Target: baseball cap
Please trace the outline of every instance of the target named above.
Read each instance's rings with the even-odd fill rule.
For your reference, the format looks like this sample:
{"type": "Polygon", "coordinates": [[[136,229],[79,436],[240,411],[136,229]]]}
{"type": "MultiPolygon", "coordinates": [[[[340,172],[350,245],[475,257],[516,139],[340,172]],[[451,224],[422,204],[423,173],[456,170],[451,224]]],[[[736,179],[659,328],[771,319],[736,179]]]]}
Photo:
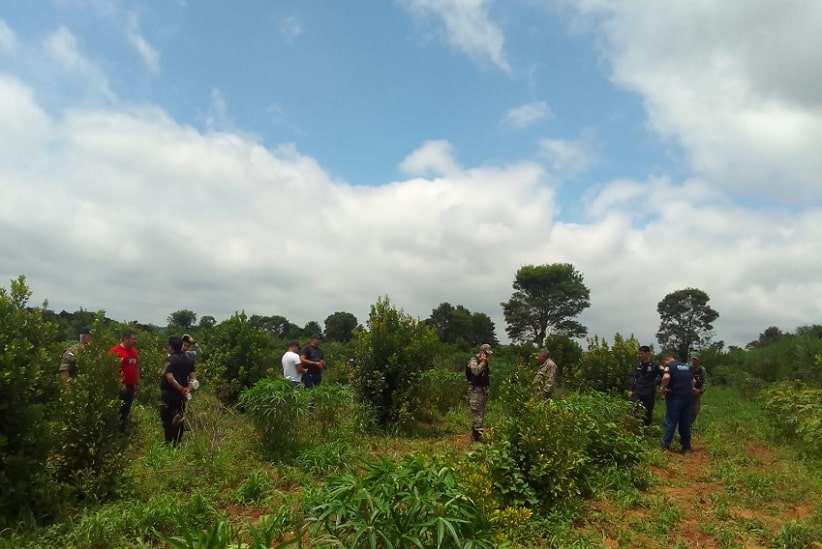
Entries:
{"type": "Polygon", "coordinates": [[[89,335],[93,332],[91,326],[84,326],[80,329],[79,334],[84,335],[89,335]]]}
{"type": "Polygon", "coordinates": [[[650,352],[650,347],[646,345],[644,345],[639,347],[639,352],[648,353],[650,352]]]}
{"type": "Polygon", "coordinates": [[[479,347],[480,352],[485,352],[488,354],[493,354],[493,351],[490,345],[491,344],[483,344],[479,347]]]}

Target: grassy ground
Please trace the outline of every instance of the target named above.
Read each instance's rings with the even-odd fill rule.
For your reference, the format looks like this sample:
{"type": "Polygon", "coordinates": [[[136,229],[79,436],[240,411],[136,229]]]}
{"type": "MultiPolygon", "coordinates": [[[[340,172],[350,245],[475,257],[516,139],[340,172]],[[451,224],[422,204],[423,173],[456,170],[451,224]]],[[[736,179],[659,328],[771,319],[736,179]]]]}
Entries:
{"type": "MultiPolygon", "coordinates": [[[[766,417],[756,404],[727,389],[713,387],[704,397],[702,412],[695,426],[693,454],[681,455],[658,450],[664,403],[655,412],[655,424],[648,433],[650,486],[645,492],[626,487],[616,470],[595,499],[558,517],[537,517],[516,536],[515,547],[670,547],[693,548],[734,547],[822,547],[822,468],[797,460],[789,447],[774,444],[766,417]]],[[[435,435],[413,439],[377,436],[327,444],[301,457],[297,464],[286,466],[263,461],[254,430],[243,416],[221,407],[213,397],[199,393],[191,403],[188,418],[191,430],[181,448],[165,447],[156,410],[139,407],[134,409],[128,472],[134,488],[121,502],[92,506],[49,528],[33,529],[22,525],[15,531],[6,531],[0,538],[0,547],[162,547],[154,530],[179,536],[182,516],[193,530],[207,530],[220,521],[239,529],[260,523],[260,517],[287,514],[299,508],[305,488],[376,455],[397,459],[407,455],[432,454],[460,455],[471,450],[466,409],[449,416],[435,435]]],[[[492,408],[488,419],[492,424],[495,412],[492,408]]]]}

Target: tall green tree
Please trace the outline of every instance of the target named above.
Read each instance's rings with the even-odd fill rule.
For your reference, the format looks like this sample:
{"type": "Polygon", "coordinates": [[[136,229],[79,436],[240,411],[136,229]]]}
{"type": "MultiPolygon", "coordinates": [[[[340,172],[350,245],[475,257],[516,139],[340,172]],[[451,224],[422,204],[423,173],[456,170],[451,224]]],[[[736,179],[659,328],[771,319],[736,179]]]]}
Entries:
{"type": "Polygon", "coordinates": [[[444,302],[432,310],[431,314],[425,322],[435,330],[441,342],[452,344],[462,342],[470,346],[474,346],[484,343],[494,345],[498,344],[495,332],[495,325],[489,316],[483,313],[473,313],[462,305],[452,306],[449,302],[444,302]]]}
{"type": "Polygon", "coordinates": [[[694,351],[710,345],[713,334],[713,322],[719,317],[719,313],[708,305],[710,298],[707,293],[702,290],[694,288],[686,288],[669,293],[658,303],[657,310],[660,315],[660,326],[656,335],[657,340],[664,349],[676,350],[681,360],[687,360],[694,351]]]}
{"type": "Polygon", "coordinates": [[[184,329],[190,329],[195,325],[197,317],[196,313],[187,309],[182,309],[172,313],[168,316],[167,321],[168,326],[178,327],[184,329]]]}
{"type": "Polygon", "coordinates": [[[330,341],[347,342],[353,338],[353,333],[358,324],[357,318],[353,314],[346,312],[336,312],[325,318],[325,338],[330,341]]]}
{"type": "Polygon", "coordinates": [[[581,337],[587,335],[587,328],[574,319],[585,309],[590,306],[590,292],[584,283],[582,274],[569,263],[556,263],[541,266],[525,265],[518,270],[513,284],[514,292],[510,300],[502,303],[504,315],[507,325],[506,332],[513,341],[518,342],[531,341],[539,345],[551,334],[581,337]]]}
{"type": "Polygon", "coordinates": [[[205,330],[209,330],[215,327],[217,323],[215,317],[210,315],[205,315],[200,318],[199,328],[205,330]]]}

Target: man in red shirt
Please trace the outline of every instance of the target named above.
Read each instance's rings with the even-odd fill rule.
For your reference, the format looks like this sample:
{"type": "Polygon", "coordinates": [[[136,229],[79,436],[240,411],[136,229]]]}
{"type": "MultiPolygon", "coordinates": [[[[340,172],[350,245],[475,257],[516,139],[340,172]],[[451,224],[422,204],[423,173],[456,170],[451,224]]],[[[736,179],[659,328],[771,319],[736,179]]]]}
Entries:
{"type": "Polygon", "coordinates": [[[137,334],[132,330],[126,330],[122,333],[121,342],[108,352],[121,358],[120,372],[122,379],[124,388],[120,391],[119,398],[123,401],[120,408],[120,422],[119,429],[121,435],[125,435],[127,421],[133,401],[136,390],[139,385],[139,359],[138,352],[136,348],[137,338],[137,334]]]}

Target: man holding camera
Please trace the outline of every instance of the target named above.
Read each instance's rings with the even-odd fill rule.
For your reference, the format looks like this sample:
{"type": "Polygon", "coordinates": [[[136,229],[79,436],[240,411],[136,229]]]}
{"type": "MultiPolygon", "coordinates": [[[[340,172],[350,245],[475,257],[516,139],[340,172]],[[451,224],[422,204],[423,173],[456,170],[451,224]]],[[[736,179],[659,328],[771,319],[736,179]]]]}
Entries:
{"type": "Polygon", "coordinates": [[[485,411],[490,389],[490,379],[489,360],[494,351],[488,343],[480,346],[479,353],[470,359],[465,371],[468,382],[469,403],[472,419],[472,440],[476,442],[481,441],[485,411]]]}

